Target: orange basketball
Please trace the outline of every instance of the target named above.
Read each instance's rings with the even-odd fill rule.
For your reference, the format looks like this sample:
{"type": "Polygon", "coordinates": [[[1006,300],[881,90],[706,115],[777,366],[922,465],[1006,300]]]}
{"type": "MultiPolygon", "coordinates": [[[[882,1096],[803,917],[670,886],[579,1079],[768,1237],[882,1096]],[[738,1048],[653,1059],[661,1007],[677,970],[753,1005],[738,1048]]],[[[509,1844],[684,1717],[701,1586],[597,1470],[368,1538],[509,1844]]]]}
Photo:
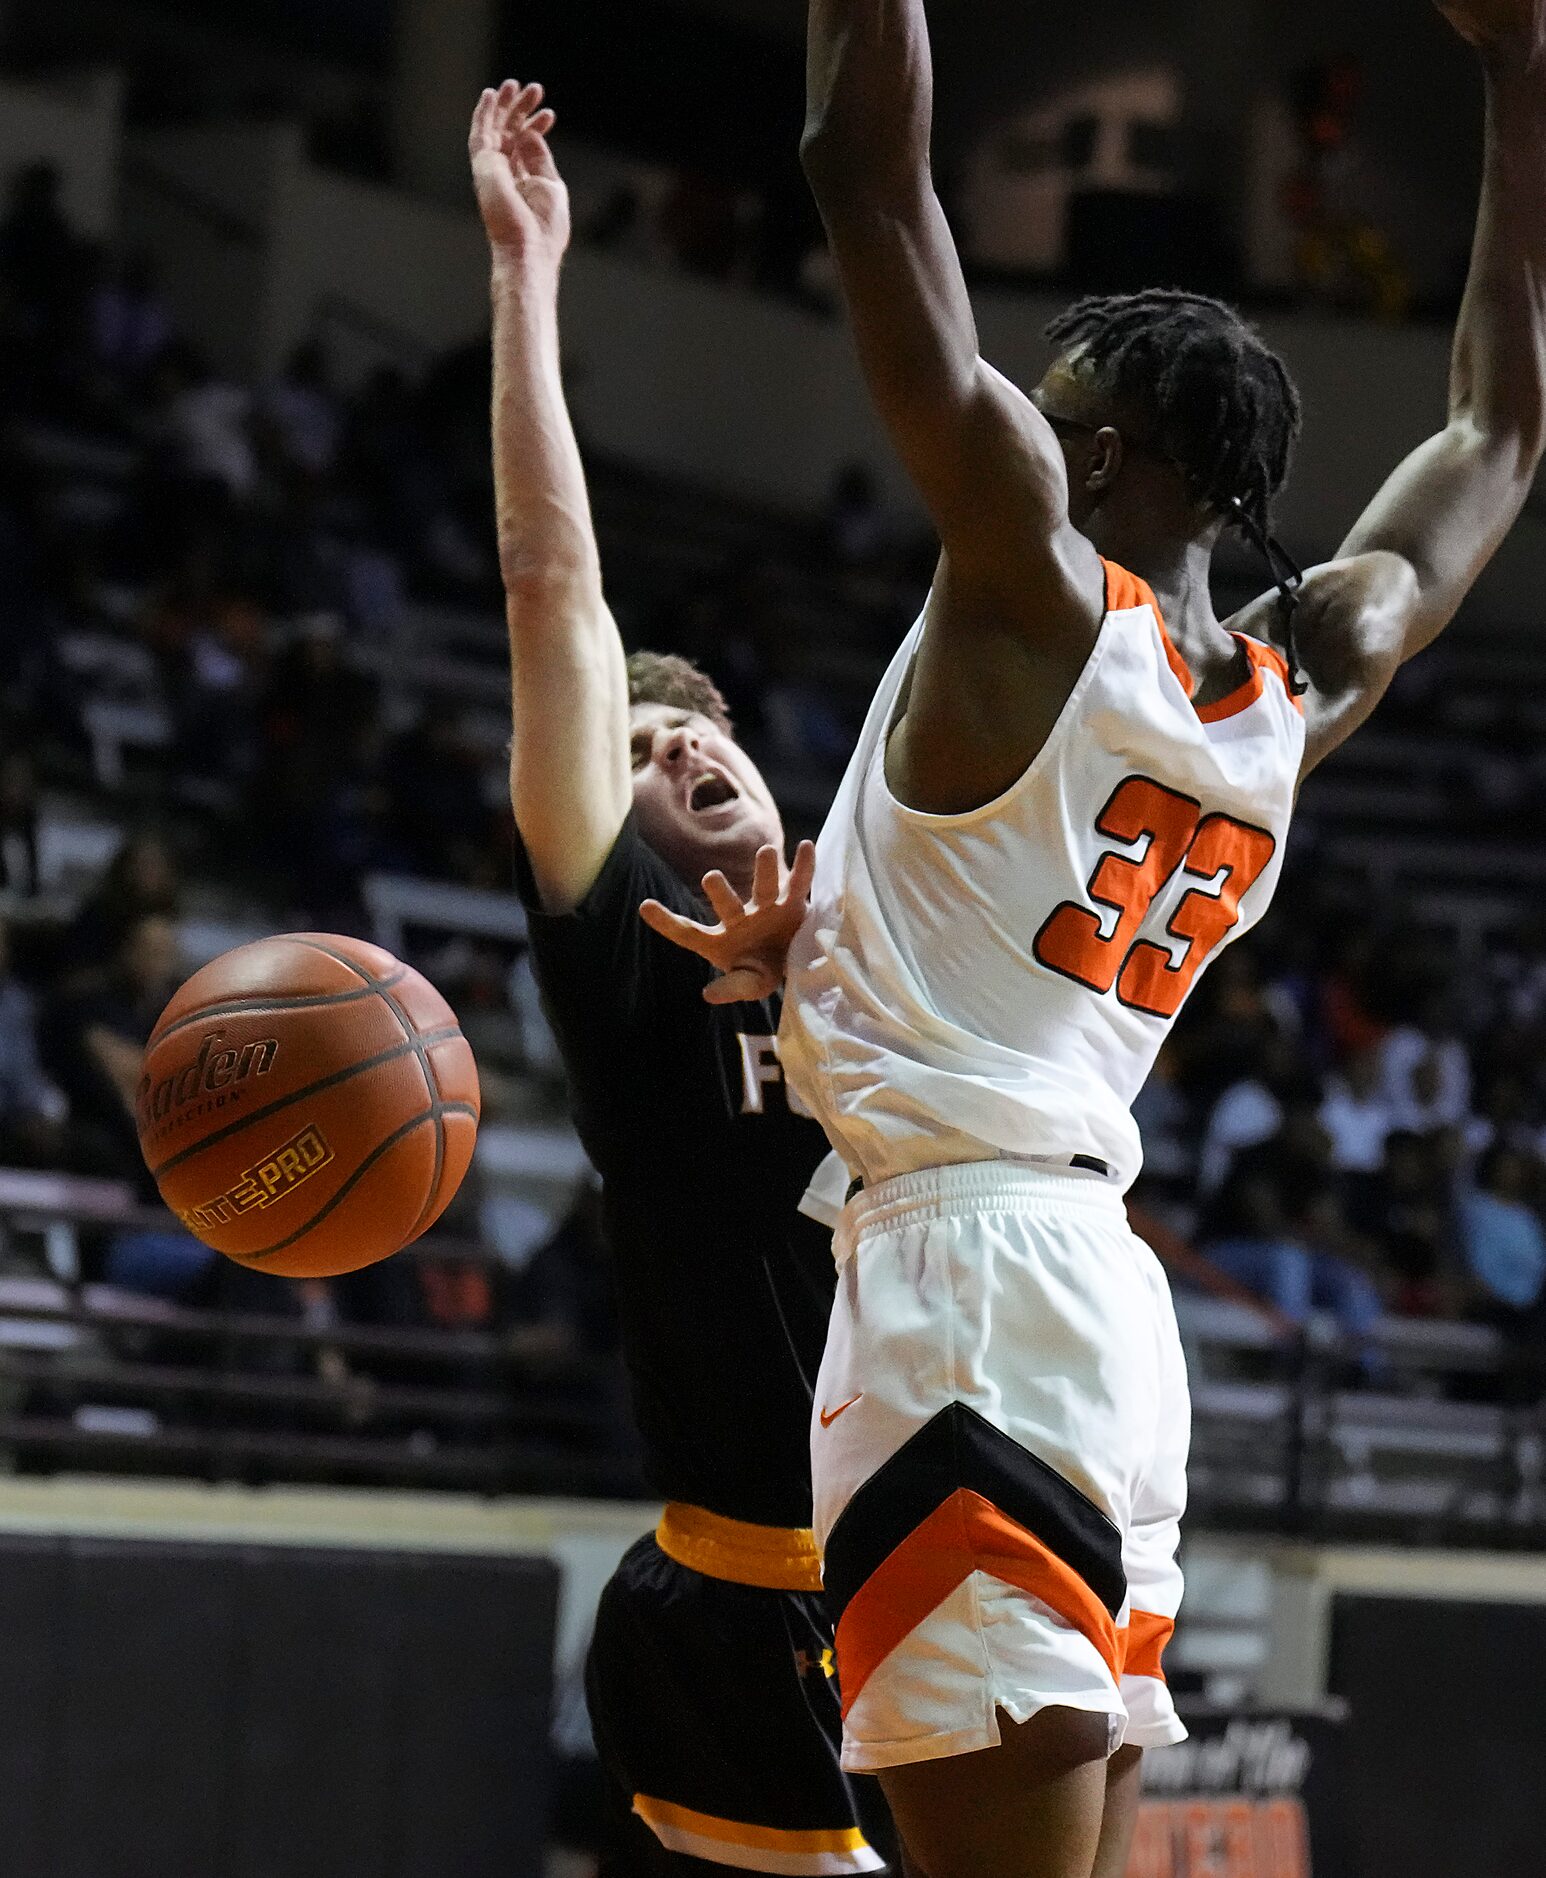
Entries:
{"type": "Polygon", "coordinates": [[[452,1199],[471,1161],[481,1109],[475,1061],[448,1004],[423,977],[378,947],[338,935],[289,934],[237,947],[189,978],[162,1013],[147,1047],[136,1113],[140,1147],[167,1205],[202,1242],[252,1269],[290,1276],[337,1275],[384,1259],[426,1231],[452,1199]]]}

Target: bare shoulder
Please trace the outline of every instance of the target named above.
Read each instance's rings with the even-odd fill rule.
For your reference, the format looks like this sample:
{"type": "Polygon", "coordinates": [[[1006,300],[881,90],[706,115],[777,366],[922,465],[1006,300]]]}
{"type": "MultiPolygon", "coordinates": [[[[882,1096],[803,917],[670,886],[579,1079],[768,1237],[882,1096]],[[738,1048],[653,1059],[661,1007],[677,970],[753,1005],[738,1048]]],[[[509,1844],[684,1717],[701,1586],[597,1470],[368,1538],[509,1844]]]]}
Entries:
{"type": "MultiPolygon", "coordinates": [[[[1307,687],[1304,699],[1306,730],[1305,773],[1316,766],[1371,714],[1403,661],[1411,621],[1422,599],[1417,575],[1405,557],[1386,550],[1349,555],[1313,567],[1306,572],[1294,618],[1295,651],[1307,687]]],[[[1276,591],[1255,599],[1229,622],[1233,629],[1272,643],[1281,640],[1276,591]]]]}
{"type": "Polygon", "coordinates": [[[1070,529],[1068,553],[1058,556],[1056,603],[1062,612],[1061,630],[1040,635],[1025,631],[1022,620],[997,592],[943,558],[930,596],[924,631],[888,746],[887,775],[892,789],[907,806],[929,813],[954,814],[972,811],[1005,792],[1036,758],[1064,708],[1098,638],[1105,607],[1104,571],[1094,548],[1070,529]]]}

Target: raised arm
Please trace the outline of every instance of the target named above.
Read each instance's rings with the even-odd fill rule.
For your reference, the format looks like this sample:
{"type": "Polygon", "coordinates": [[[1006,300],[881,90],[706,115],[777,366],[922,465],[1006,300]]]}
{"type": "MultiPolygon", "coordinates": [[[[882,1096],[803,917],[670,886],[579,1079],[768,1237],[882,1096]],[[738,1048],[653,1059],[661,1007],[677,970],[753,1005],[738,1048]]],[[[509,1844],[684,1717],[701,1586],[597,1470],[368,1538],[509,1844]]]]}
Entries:
{"type": "Polygon", "coordinates": [[[511,789],[515,819],[545,906],[556,913],[569,910],[584,898],[616,840],[631,803],[627,685],[623,647],[605,600],[583,469],[561,384],[557,305],[560,267],[569,237],[568,199],[546,141],[554,117],[541,107],[541,88],[506,82],[497,92],[485,90],[474,113],[468,145],[478,203],[490,244],[493,333],[493,460],[499,549],[510,641],[513,718],[511,789]]]}
{"type": "Polygon", "coordinates": [[[870,394],[944,542],[952,586],[990,601],[1002,626],[1017,625],[1042,639],[1063,640],[1082,658],[1093,638],[1100,611],[1097,557],[1068,523],[1066,473],[1057,439],[1028,399],[980,358],[977,330],[953,239],[933,187],[930,160],[933,74],[923,0],[810,0],[807,110],[802,156],[829,238],[870,394]]]}
{"type": "Polygon", "coordinates": [[[1333,616],[1301,635],[1301,651],[1314,696],[1310,720],[1310,760],[1318,760],[1370,713],[1399,664],[1431,643],[1448,622],[1520,513],[1546,446],[1546,24],[1546,0],[1440,0],[1440,9],[1480,52],[1487,98],[1483,181],[1470,268],[1453,347],[1447,424],[1399,466],[1358,521],[1341,550],[1344,558],[1378,553],[1395,558],[1401,571],[1384,590],[1400,602],[1380,605],[1350,631],[1333,616]]]}

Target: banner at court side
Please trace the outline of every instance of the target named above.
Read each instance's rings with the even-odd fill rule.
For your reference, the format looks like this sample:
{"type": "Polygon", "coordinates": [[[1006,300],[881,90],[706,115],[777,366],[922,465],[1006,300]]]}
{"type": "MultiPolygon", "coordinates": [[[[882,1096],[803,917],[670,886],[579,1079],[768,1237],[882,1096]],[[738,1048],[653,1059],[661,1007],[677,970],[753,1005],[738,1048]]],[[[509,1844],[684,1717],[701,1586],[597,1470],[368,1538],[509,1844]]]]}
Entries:
{"type": "Polygon", "coordinates": [[[1342,1815],[1342,1724],[1333,1715],[1272,1712],[1227,1715],[1186,1713],[1189,1741],[1144,1755],[1144,1793],[1127,1878],[1350,1878],[1342,1815]]]}

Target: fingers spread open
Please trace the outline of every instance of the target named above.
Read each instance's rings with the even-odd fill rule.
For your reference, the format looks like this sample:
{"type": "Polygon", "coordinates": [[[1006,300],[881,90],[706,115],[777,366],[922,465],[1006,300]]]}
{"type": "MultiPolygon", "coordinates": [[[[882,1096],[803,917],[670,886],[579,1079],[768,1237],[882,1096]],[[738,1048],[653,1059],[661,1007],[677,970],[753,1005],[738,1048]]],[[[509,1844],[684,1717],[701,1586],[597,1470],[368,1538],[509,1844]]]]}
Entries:
{"type": "Polygon", "coordinates": [[[740,898],[731,887],[722,872],[715,870],[704,876],[702,884],[705,895],[721,921],[728,925],[743,915],[744,909],[740,898]]]}
{"type": "Polygon", "coordinates": [[[778,988],[772,972],[758,965],[738,968],[711,981],[702,994],[706,1002],[716,1005],[758,1001],[771,995],[778,988]]]}
{"type": "Polygon", "coordinates": [[[802,840],[796,852],[785,891],[786,898],[792,903],[801,904],[809,898],[814,876],[816,857],[815,844],[809,840],[802,840]]]}
{"type": "Polygon", "coordinates": [[[772,844],[764,846],[759,850],[754,863],[753,898],[756,906],[763,907],[775,902],[779,893],[783,868],[781,853],[772,844]]]}
{"type": "Polygon", "coordinates": [[[484,148],[493,147],[498,140],[494,122],[497,105],[497,94],[487,87],[480,95],[472,116],[469,132],[469,150],[474,153],[484,148]]]}
{"type": "MultiPolygon", "coordinates": [[[[512,159],[519,165],[523,173],[549,180],[557,180],[558,171],[544,135],[528,127],[513,139],[512,159]]],[[[549,112],[538,116],[552,116],[549,112]]]]}
{"type": "Polygon", "coordinates": [[[710,930],[675,913],[656,900],[650,899],[641,904],[640,917],[651,929],[674,943],[705,956],[704,948],[711,940],[710,930]]]}

